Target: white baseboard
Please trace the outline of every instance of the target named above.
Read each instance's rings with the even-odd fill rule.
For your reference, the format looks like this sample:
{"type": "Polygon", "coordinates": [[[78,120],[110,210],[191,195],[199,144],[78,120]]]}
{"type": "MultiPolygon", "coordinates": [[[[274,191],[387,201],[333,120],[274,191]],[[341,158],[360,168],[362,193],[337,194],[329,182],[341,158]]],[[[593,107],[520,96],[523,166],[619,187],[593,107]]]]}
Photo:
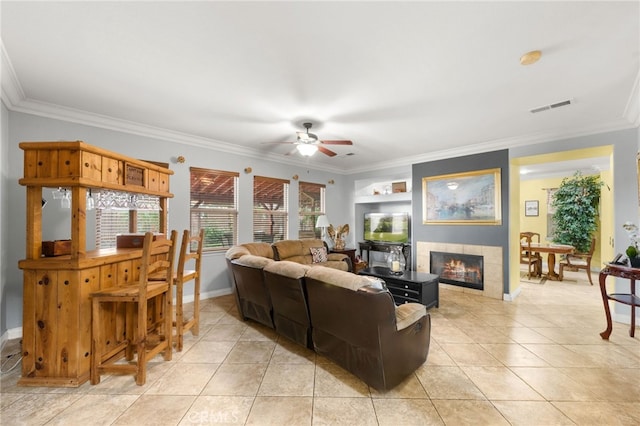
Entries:
{"type": "MultiPolygon", "coordinates": [[[[631,324],[631,315],[626,315],[613,312],[611,314],[613,323],[614,322],[629,325],[631,324]]],[[[636,324],[636,328],[638,326],[637,322],[636,324]]]]}
{"type": "Polygon", "coordinates": [[[4,347],[4,346],[7,341],[22,337],[22,327],[15,327],[17,328],[10,329],[5,332],[0,338],[0,347],[4,347]]]}
{"type": "Polygon", "coordinates": [[[517,287],[512,293],[507,294],[503,294],[503,300],[506,301],[513,301],[518,297],[521,292],[521,287],[517,287]]]}
{"type": "MultiPolygon", "coordinates": [[[[200,301],[221,296],[226,295],[232,294],[232,288],[226,288],[224,289],[220,289],[207,292],[200,294],[200,301]]],[[[190,303],[194,301],[194,294],[187,295],[183,299],[183,303],[190,303]]],[[[175,298],[174,300],[174,306],[175,304],[175,298]]]]}

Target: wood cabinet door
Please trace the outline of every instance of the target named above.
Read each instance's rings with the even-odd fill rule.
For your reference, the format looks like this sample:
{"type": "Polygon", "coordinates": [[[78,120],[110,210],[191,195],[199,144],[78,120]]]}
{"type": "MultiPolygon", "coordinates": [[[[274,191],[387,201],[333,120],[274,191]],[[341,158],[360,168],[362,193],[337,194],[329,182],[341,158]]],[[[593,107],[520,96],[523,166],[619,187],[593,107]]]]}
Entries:
{"type": "Polygon", "coordinates": [[[58,275],[57,271],[38,270],[36,275],[34,301],[35,306],[33,319],[36,324],[34,338],[35,376],[52,377],[58,377],[59,365],[57,356],[58,338],[57,328],[61,326],[58,322],[57,301],[57,285],[58,275]]]}
{"type": "Polygon", "coordinates": [[[100,268],[96,267],[88,269],[81,270],[79,274],[79,284],[74,291],[74,295],[76,306],[79,306],[77,334],[75,340],[78,344],[76,352],[79,376],[88,375],[90,370],[91,338],[91,332],[92,310],[90,294],[100,289],[100,268]]]}

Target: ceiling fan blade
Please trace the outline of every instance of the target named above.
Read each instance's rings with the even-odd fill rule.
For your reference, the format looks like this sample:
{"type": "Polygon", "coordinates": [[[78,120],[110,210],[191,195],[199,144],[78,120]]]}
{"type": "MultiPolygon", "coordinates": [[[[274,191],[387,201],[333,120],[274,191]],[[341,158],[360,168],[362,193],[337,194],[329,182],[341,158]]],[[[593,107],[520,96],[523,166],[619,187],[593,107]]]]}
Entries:
{"type": "Polygon", "coordinates": [[[296,154],[298,151],[297,147],[294,147],[293,149],[285,154],[285,156],[288,156],[296,154]]]}
{"type": "Polygon", "coordinates": [[[271,145],[276,144],[296,144],[299,142],[263,142],[260,144],[267,144],[271,145]]]}
{"type": "Polygon", "coordinates": [[[322,140],[320,141],[322,144],[333,145],[353,145],[352,141],[348,140],[322,140]]]}
{"type": "Polygon", "coordinates": [[[318,145],[318,150],[328,156],[332,157],[337,155],[336,153],[326,148],[321,145],[318,145]]]}

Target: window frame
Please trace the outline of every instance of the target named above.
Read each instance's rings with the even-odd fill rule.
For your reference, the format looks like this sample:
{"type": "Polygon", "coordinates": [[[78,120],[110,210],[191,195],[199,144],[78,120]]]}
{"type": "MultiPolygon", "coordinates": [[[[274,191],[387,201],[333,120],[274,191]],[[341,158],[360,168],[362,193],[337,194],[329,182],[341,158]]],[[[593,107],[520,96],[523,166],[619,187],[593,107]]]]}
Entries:
{"type": "Polygon", "coordinates": [[[225,251],[238,243],[238,188],[239,173],[221,170],[194,167],[190,167],[189,217],[191,235],[197,235],[202,227],[204,231],[203,252],[214,252],[225,251]],[[219,230],[215,227],[217,223],[228,225],[229,229],[219,230]],[[216,198],[227,200],[224,202],[216,202],[216,198]],[[200,194],[194,198],[194,194],[200,194]]]}
{"type": "Polygon", "coordinates": [[[321,238],[321,230],[315,228],[318,216],[325,215],[326,199],[326,185],[317,183],[300,181],[298,188],[298,228],[299,238],[309,235],[312,231],[315,238],[321,238]],[[303,203],[304,190],[307,188],[315,188],[319,190],[320,195],[319,206],[315,206],[316,201],[314,198],[314,206],[308,211],[304,211],[307,206],[303,203]],[[309,217],[311,217],[311,223],[309,223],[309,217]],[[308,229],[310,224],[311,230],[308,229]],[[315,209],[319,207],[319,211],[315,209]]]}
{"type": "Polygon", "coordinates": [[[267,242],[271,243],[282,240],[288,239],[289,231],[289,197],[290,181],[286,179],[282,179],[262,176],[254,176],[253,185],[253,195],[252,210],[253,222],[252,229],[254,242],[267,242]],[[279,202],[276,210],[264,208],[260,208],[258,204],[265,201],[268,197],[279,202]],[[259,219],[256,217],[267,214],[272,220],[270,224],[266,224],[266,219],[259,219]],[[274,224],[273,218],[281,218],[281,220],[276,220],[275,226],[280,227],[282,232],[276,233],[273,228],[274,224]],[[281,185],[281,189],[273,190],[281,185]],[[269,232],[267,232],[266,227],[270,227],[269,232]],[[257,194],[257,190],[261,192],[257,194]]]}

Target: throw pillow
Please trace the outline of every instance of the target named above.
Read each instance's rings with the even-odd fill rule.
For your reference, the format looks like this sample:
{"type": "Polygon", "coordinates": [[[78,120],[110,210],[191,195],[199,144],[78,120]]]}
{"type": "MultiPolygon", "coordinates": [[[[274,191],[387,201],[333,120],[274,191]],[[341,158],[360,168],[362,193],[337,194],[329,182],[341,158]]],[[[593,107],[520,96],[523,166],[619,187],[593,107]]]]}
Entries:
{"type": "Polygon", "coordinates": [[[311,247],[310,249],[313,263],[319,263],[326,262],[327,260],[327,251],[325,247],[311,247]]]}

